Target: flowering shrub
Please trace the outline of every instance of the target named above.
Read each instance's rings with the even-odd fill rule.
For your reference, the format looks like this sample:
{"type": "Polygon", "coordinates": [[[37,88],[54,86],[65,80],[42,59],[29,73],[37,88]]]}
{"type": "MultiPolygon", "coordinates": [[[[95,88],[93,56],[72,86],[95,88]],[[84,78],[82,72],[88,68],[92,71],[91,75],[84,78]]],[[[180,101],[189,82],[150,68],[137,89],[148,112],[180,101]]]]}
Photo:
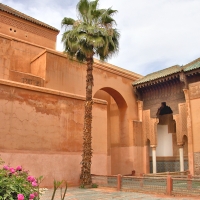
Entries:
{"type": "MultiPolygon", "coordinates": [[[[38,182],[33,176],[29,176],[27,171],[23,170],[21,166],[17,166],[16,168],[11,167],[7,165],[4,165],[3,168],[0,168],[0,200],[36,200],[39,194],[38,193],[38,182]]],[[[0,157],[0,164],[4,164],[3,163],[0,157]]]]}

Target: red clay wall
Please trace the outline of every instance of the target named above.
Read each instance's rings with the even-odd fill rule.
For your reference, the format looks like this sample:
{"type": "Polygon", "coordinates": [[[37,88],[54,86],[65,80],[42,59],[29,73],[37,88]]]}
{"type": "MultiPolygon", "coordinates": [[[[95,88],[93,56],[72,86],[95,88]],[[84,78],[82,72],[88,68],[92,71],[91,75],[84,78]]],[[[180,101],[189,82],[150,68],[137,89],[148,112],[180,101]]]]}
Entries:
{"type": "Polygon", "coordinates": [[[4,12],[0,11],[0,20],[1,24],[0,29],[0,33],[2,33],[8,36],[15,37],[16,39],[20,39],[31,43],[43,46],[47,48],[55,49],[56,43],[56,39],[58,32],[49,29],[35,24],[23,19],[14,16],[4,12]]]}
{"type": "MultiPolygon", "coordinates": [[[[116,103],[110,111],[114,111],[118,108],[119,117],[116,120],[116,114],[109,116],[113,123],[118,122],[119,127],[112,126],[112,133],[113,135],[115,130],[119,129],[119,133],[112,136],[113,144],[114,145],[112,151],[107,156],[109,137],[107,131],[109,121],[107,121],[107,108],[104,104],[103,110],[99,109],[97,113],[93,110],[94,119],[93,120],[93,134],[97,135],[99,139],[94,142],[94,148],[96,153],[93,158],[94,160],[92,167],[93,171],[98,174],[117,173],[128,174],[134,169],[138,174],[143,172],[142,166],[143,166],[142,160],[138,160],[138,154],[143,151],[142,147],[138,147],[134,145],[134,140],[133,121],[138,119],[138,111],[136,99],[132,89],[132,82],[141,76],[139,76],[108,64],[95,61],[94,66],[94,85],[93,94],[100,90],[104,90],[112,96],[116,103]],[[99,162],[104,163],[102,168],[99,168],[99,162]],[[113,172],[111,172],[111,162],[112,164],[113,172]],[[113,143],[118,142],[117,146],[113,143]],[[102,142],[100,144],[99,142],[101,138],[102,142]]],[[[40,46],[34,45],[9,37],[1,36],[1,42],[4,47],[1,51],[0,59],[4,59],[1,63],[0,70],[2,78],[25,83],[35,85],[36,82],[41,82],[40,86],[44,86],[44,90],[56,90],[60,93],[65,92],[71,93],[71,95],[78,95],[85,96],[85,85],[86,65],[69,59],[61,53],[51,50],[46,50],[40,46]],[[25,77],[26,81],[24,82],[23,81],[25,77]],[[6,74],[4,72],[6,68],[6,74]]],[[[62,150],[56,149],[62,147],[56,143],[62,139],[61,135],[55,137],[52,132],[51,137],[51,141],[44,144],[34,141],[37,147],[34,148],[50,148],[52,144],[54,149],[62,154],[62,150]]],[[[52,131],[54,129],[49,129],[46,125],[51,121],[59,127],[61,123],[50,114],[41,117],[41,127],[42,132],[52,131]],[[46,124],[44,129],[42,124],[46,124]]],[[[49,104],[45,97],[39,97],[43,99],[38,105],[46,106],[45,111],[49,109],[49,104]]],[[[72,147],[72,151],[80,146],[78,144],[72,147]]],[[[26,99],[32,99],[32,95],[27,95],[26,99]]],[[[53,106],[51,104],[52,110],[57,109],[53,106]]],[[[32,126],[32,133],[36,127],[32,126]]],[[[27,143],[24,148],[24,149],[28,149],[27,143]]],[[[71,142],[69,135],[67,141],[71,142]]],[[[80,117],[83,119],[83,112],[80,117]]],[[[14,104],[13,109],[18,104],[14,104]]],[[[37,103],[35,106],[37,112],[37,103]]],[[[74,128],[77,124],[73,124],[74,128]]],[[[77,155],[81,155],[80,151],[77,155]]]]}
{"type": "MultiPolygon", "coordinates": [[[[71,184],[78,184],[80,173],[80,165],[82,150],[82,135],[83,125],[84,103],[84,98],[79,96],[71,95],[41,88],[7,81],[0,81],[0,120],[2,123],[0,129],[0,154],[5,161],[14,167],[21,164],[25,169],[29,170],[33,175],[38,176],[43,175],[45,178],[42,185],[46,187],[51,187],[54,179],[60,180],[65,179],[71,184]]],[[[106,104],[100,101],[94,104],[94,116],[93,125],[95,132],[93,132],[93,147],[94,151],[92,173],[107,174],[107,148],[103,146],[107,141],[106,135],[107,131],[104,126],[99,127],[99,123],[104,125],[106,118],[106,104]],[[101,165],[101,168],[97,167],[101,165]]]]}
{"type": "MultiPolygon", "coordinates": [[[[22,72],[27,73],[31,73],[31,60],[36,56],[43,51],[43,48],[38,46],[29,44],[19,40],[14,40],[13,38],[4,36],[0,34],[0,78],[5,79],[10,79],[12,80],[10,76],[10,70],[22,72]]],[[[23,82],[22,80],[19,82],[23,82]]]]}
{"type": "Polygon", "coordinates": [[[193,149],[194,155],[190,155],[193,157],[194,157],[194,170],[195,174],[200,175],[200,137],[199,130],[200,132],[200,82],[196,82],[189,85],[190,98],[191,110],[192,125],[193,139],[192,144],[193,142],[193,149]]]}

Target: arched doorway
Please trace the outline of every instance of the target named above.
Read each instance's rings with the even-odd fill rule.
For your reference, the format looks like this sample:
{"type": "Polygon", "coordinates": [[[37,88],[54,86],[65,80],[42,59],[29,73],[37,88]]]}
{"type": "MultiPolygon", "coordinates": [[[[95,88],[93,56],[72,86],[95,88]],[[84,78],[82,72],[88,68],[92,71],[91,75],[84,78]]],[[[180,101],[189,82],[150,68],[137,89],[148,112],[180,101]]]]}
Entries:
{"type": "Polygon", "coordinates": [[[162,115],[158,114],[157,115],[158,125],[157,123],[156,142],[157,140],[156,145],[152,146],[152,150],[154,147],[154,151],[156,151],[156,155],[154,155],[154,162],[153,161],[153,156],[150,148],[150,173],[171,172],[177,172],[181,171],[182,172],[188,169],[188,140],[186,135],[185,135],[181,137],[180,127],[178,126],[178,130],[176,130],[176,122],[173,118],[174,116],[176,120],[177,120],[177,115],[173,116],[173,112],[169,106],[171,113],[163,113],[162,115]],[[156,170],[152,170],[152,168],[153,162],[155,167],[156,170]]]}
{"type": "MultiPolygon", "coordinates": [[[[127,116],[127,104],[125,100],[121,94],[113,88],[105,87],[99,90],[94,94],[94,98],[99,99],[101,99],[107,101],[107,144],[108,166],[108,174],[112,174],[112,175],[120,173],[123,171],[121,163],[123,163],[123,152],[121,151],[121,147],[129,142],[129,137],[127,127],[128,129],[127,121],[128,123],[127,116]]],[[[130,167],[130,171],[132,170],[132,166],[128,165],[127,164],[127,168],[130,167]]]]}
{"type": "Polygon", "coordinates": [[[162,172],[171,172],[180,171],[179,160],[179,148],[177,144],[176,131],[176,124],[174,119],[173,118],[173,112],[170,107],[166,106],[167,107],[172,111],[169,112],[161,114],[163,115],[158,115],[159,122],[157,126],[157,138],[156,157],[156,164],[157,168],[156,171],[157,173],[162,172]]]}

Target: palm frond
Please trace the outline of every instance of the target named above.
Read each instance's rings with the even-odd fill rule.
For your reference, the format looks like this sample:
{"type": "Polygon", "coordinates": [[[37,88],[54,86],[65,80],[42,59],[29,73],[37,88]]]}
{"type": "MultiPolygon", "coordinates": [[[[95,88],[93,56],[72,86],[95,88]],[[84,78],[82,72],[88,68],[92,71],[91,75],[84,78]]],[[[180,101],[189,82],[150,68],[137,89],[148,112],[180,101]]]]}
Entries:
{"type": "Polygon", "coordinates": [[[93,10],[97,10],[99,0],[93,0],[95,1],[91,1],[89,4],[90,10],[92,11],[93,10]]]}
{"type": "Polygon", "coordinates": [[[89,1],[87,0],[80,0],[78,4],[77,5],[77,9],[80,19],[82,19],[82,20],[87,22],[88,21],[88,17],[87,14],[88,16],[89,6],[89,1]]]}
{"type": "Polygon", "coordinates": [[[107,11],[108,15],[111,16],[114,14],[115,14],[119,11],[116,10],[112,10],[111,8],[108,8],[107,11]]]}
{"type": "Polygon", "coordinates": [[[92,22],[95,18],[94,12],[97,11],[98,4],[99,0],[93,0],[95,1],[91,1],[89,4],[89,8],[88,17],[90,20],[90,25],[92,22]]]}
{"type": "Polygon", "coordinates": [[[112,16],[118,11],[110,8],[106,9],[98,9],[99,0],[95,0],[91,1],[87,0],[80,0],[77,6],[77,11],[79,15],[79,20],[74,20],[70,18],[64,18],[61,25],[68,27],[68,30],[63,34],[62,39],[63,45],[64,43],[65,51],[71,56],[75,56],[79,60],[83,60],[87,57],[93,57],[94,54],[97,54],[100,58],[100,59],[104,60],[115,54],[119,49],[119,39],[120,35],[118,31],[112,27],[116,23],[112,16]]]}
{"type": "Polygon", "coordinates": [[[75,20],[74,19],[65,17],[65,19],[64,17],[62,21],[61,22],[61,27],[66,26],[64,27],[71,26],[74,24],[75,20]]]}
{"type": "Polygon", "coordinates": [[[102,11],[101,18],[101,23],[105,25],[107,24],[111,24],[111,25],[115,23],[116,24],[115,20],[112,18],[112,15],[116,13],[117,11],[118,10],[113,10],[110,8],[106,9],[102,9],[101,13],[102,11]]]}
{"type": "Polygon", "coordinates": [[[88,44],[92,46],[94,47],[92,48],[97,48],[102,47],[105,43],[103,37],[93,36],[88,36],[86,41],[87,41],[88,44]]]}
{"type": "Polygon", "coordinates": [[[78,50],[75,56],[76,56],[77,60],[81,61],[82,62],[86,59],[85,54],[80,51],[82,50],[78,50]]]}

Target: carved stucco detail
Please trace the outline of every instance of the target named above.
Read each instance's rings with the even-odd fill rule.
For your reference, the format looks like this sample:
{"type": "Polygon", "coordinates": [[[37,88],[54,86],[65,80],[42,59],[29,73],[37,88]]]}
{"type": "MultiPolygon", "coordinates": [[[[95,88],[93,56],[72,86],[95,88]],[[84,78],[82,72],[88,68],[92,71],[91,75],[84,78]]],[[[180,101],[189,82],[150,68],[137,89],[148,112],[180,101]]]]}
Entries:
{"type": "Polygon", "coordinates": [[[176,122],[176,132],[177,140],[177,144],[180,145],[183,143],[182,140],[181,127],[181,123],[180,114],[175,114],[177,115],[173,115],[173,117],[176,122]]]}
{"type": "Polygon", "coordinates": [[[188,141],[189,144],[193,144],[192,128],[192,122],[191,115],[190,104],[191,94],[189,90],[185,89],[183,90],[184,92],[185,97],[186,101],[186,105],[185,103],[186,109],[186,113],[187,121],[186,120],[187,124],[186,122],[187,127],[187,131],[188,141]]]}
{"type": "Polygon", "coordinates": [[[151,140],[150,135],[149,127],[150,125],[150,110],[145,110],[147,111],[143,111],[143,121],[142,119],[143,123],[143,128],[144,132],[143,130],[144,139],[145,144],[147,140],[147,139],[151,140]]]}
{"type": "Polygon", "coordinates": [[[133,134],[134,132],[133,140],[133,144],[136,146],[142,146],[142,122],[140,121],[133,121],[133,134]]]}
{"type": "Polygon", "coordinates": [[[150,137],[151,145],[152,145],[156,146],[157,144],[157,126],[158,122],[156,118],[150,118],[150,137]]]}
{"type": "Polygon", "coordinates": [[[143,127],[143,140],[145,145],[146,142],[148,138],[150,141],[150,145],[156,146],[157,144],[157,128],[158,120],[155,118],[150,118],[150,110],[146,110],[144,111],[143,112],[143,123],[142,121],[143,127]]]}
{"type": "Polygon", "coordinates": [[[185,102],[184,104],[180,104],[179,107],[180,114],[181,120],[181,128],[182,136],[186,135],[187,137],[187,108],[185,102]]]}
{"type": "Polygon", "coordinates": [[[187,127],[187,108],[186,103],[181,103],[183,104],[179,104],[179,113],[181,113],[173,116],[176,122],[176,127],[177,143],[178,145],[182,145],[183,141],[183,137],[184,135],[188,136],[187,127]]]}
{"type": "Polygon", "coordinates": [[[150,110],[145,110],[144,112],[143,110],[142,121],[143,136],[144,145],[146,142],[148,138],[150,140],[149,128],[150,114],[150,110]]]}
{"type": "Polygon", "coordinates": [[[200,84],[198,83],[192,83],[194,84],[190,84],[189,89],[190,100],[191,99],[193,99],[200,98],[200,84]]]}

